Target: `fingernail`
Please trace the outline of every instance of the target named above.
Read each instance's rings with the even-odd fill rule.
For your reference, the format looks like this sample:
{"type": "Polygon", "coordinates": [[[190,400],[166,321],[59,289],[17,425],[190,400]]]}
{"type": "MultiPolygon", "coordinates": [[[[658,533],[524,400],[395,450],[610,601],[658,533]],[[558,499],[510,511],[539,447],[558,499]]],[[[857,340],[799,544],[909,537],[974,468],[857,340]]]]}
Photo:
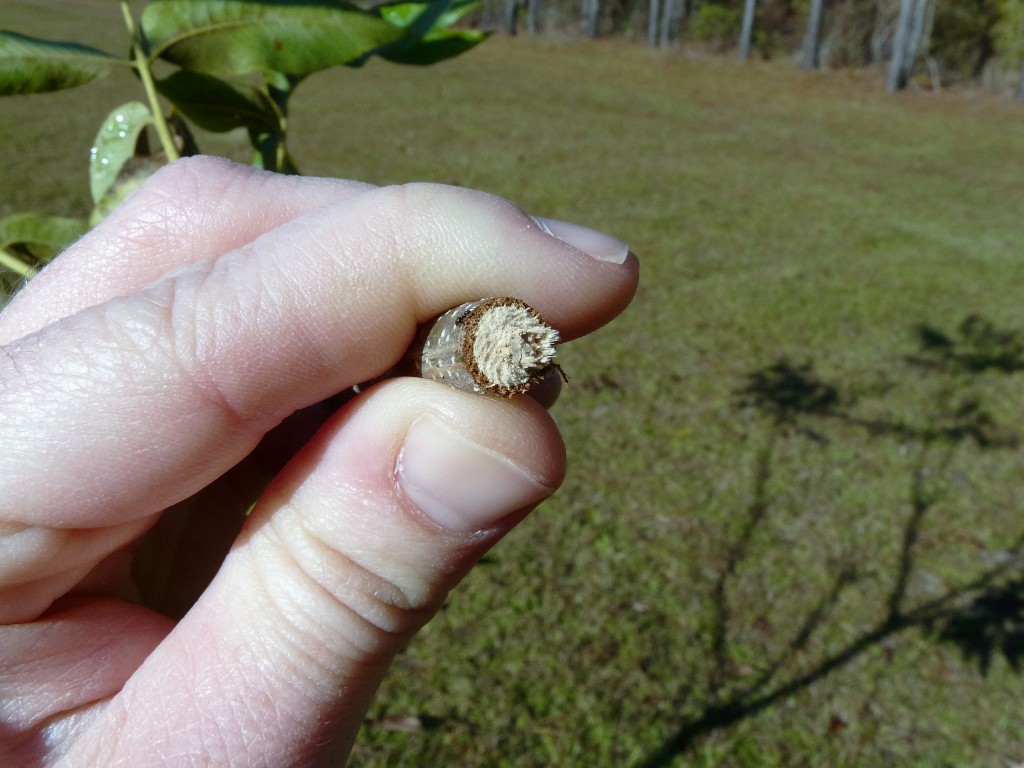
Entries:
{"type": "Polygon", "coordinates": [[[555,490],[545,485],[509,458],[483,447],[458,433],[435,416],[425,415],[416,419],[410,427],[399,455],[397,465],[398,483],[405,496],[433,521],[446,528],[462,533],[485,529],[510,513],[546,498],[555,490]]]}
{"type": "Polygon", "coordinates": [[[616,264],[623,264],[629,255],[629,249],[627,244],[613,237],[589,228],[563,221],[533,217],[538,225],[547,233],[583,251],[598,260],[616,264]]]}

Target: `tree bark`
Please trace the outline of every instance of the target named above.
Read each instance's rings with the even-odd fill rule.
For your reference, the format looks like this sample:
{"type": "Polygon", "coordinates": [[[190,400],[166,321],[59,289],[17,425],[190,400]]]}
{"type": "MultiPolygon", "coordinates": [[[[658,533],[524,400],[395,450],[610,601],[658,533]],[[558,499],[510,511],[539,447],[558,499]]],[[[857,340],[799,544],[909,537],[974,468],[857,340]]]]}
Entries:
{"type": "Polygon", "coordinates": [[[679,36],[682,18],[685,13],[685,0],[664,0],[661,30],[660,35],[660,43],[662,47],[667,47],[673,43],[679,36]]]}
{"type": "Polygon", "coordinates": [[[909,76],[908,54],[910,47],[909,37],[911,30],[915,0],[901,0],[899,17],[894,38],[887,83],[887,91],[894,92],[901,90],[906,86],[909,76]]]}
{"type": "Polygon", "coordinates": [[[923,48],[927,48],[932,22],[932,0],[901,0],[900,11],[894,42],[887,86],[890,92],[901,90],[907,85],[915,63],[923,48]]]}
{"type": "Polygon", "coordinates": [[[532,36],[540,33],[541,25],[542,0],[528,0],[527,23],[528,34],[532,36]]]}
{"type": "Polygon", "coordinates": [[[519,0],[506,0],[504,8],[505,12],[505,29],[506,33],[513,36],[517,34],[518,30],[519,0]]]}
{"type": "Polygon", "coordinates": [[[648,25],[647,36],[648,46],[655,49],[658,45],[658,27],[660,15],[660,4],[659,0],[649,0],[648,25]]]}
{"type": "Polygon", "coordinates": [[[600,9],[600,0],[583,0],[582,5],[582,17],[584,33],[587,37],[592,39],[598,37],[600,9]]]}
{"type": "Polygon", "coordinates": [[[931,16],[930,12],[931,0],[914,0],[914,4],[908,42],[908,52],[906,60],[907,72],[908,77],[923,48],[926,48],[926,35],[930,33],[931,16]]]}
{"type": "Polygon", "coordinates": [[[807,70],[814,70],[820,66],[820,40],[824,7],[824,0],[812,0],[806,35],[803,42],[802,69],[807,70]]]}
{"type": "Polygon", "coordinates": [[[740,44],[740,55],[743,60],[748,60],[751,55],[752,42],[756,0],[744,0],[744,6],[740,44]]]}

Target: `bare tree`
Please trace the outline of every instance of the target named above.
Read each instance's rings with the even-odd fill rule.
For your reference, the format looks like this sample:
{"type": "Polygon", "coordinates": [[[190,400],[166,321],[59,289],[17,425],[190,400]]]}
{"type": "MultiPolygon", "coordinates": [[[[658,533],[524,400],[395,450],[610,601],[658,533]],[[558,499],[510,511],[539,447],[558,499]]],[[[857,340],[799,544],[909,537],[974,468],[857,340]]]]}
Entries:
{"type": "Polygon", "coordinates": [[[927,40],[930,36],[933,16],[933,5],[932,0],[915,0],[911,21],[908,50],[908,68],[911,69],[923,51],[927,52],[929,45],[927,40]]]}
{"type": "Polygon", "coordinates": [[[802,68],[807,70],[817,69],[820,64],[820,42],[825,0],[812,0],[809,17],[807,31],[803,42],[802,59],[802,68]]]}
{"type": "Polygon", "coordinates": [[[648,25],[647,34],[648,46],[654,48],[658,46],[658,26],[660,14],[659,8],[660,4],[659,0],[649,0],[648,25]]]}
{"type": "Polygon", "coordinates": [[[687,0],[649,0],[648,33],[648,47],[668,47],[679,37],[682,21],[686,13],[687,7],[687,0]]]}
{"type": "Polygon", "coordinates": [[[540,33],[541,23],[542,0],[528,0],[527,11],[527,30],[529,35],[536,35],[540,33]]]}
{"type": "Polygon", "coordinates": [[[667,47],[673,43],[679,36],[682,19],[686,12],[686,0],[664,0],[663,12],[660,37],[660,43],[662,47],[667,47]]]}
{"type": "Polygon", "coordinates": [[[744,0],[744,6],[740,44],[740,55],[742,59],[746,60],[750,58],[751,52],[756,0],[744,0]]]}
{"type": "Polygon", "coordinates": [[[600,12],[600,0],[582,0],[582,18],[584,33],[588,38],[594,38],[598,37],[600,12]]]}
{"type": "Polygon", "coordinates": [[[932,11],[931,0],[901,0],[899,17],[894,39],[887,83],[887,87],[890,92],[901,90],[907,85],[915,63],[923,48],[927,48],[927,39],[930,34],[932,11]]]}
{"type": "Polygon", "coordinates": [[[504,9],[504,28],[506,33],[510,35],[516,35],[518,31],[519,0],[505,0],[504,9]]]}
{"type": "Polygon", "coordinates": [[[887,88],[891,93],[905,88],[909,77],[909,68],[907,60],[912,13],[916,0],[901,0],[899,17],[894,38],[887,83],[887,88]]]}

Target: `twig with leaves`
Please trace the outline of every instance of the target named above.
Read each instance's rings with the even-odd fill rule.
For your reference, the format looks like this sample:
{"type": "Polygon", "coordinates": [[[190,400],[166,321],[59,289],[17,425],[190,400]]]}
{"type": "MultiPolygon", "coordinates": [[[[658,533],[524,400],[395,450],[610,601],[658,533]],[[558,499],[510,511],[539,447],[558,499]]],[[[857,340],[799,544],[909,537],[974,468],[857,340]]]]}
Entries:
{"type": "Polygon", "coordinates": [[[29,213],[16,214],[0,220],[0,290],[29,277],[66,244],[97,223],[160,166],[182,155],[199,152],[191,126],[215,133],[244,128],[253,148],[253,166],[296,174],[297,166],[287,148],[288,104],[297,86],[310,74],[337,66],[360,67],[375,55],[402,64],[427,65],[459,55],[484,40],[488,33],[451,27],[477,4],[477,0],[426,0],[422,2],[390,2],[367,9],[332,0],[150,0],[137,19],[128,0],[119,2],[130,41],[130,53],[123,58],[80,43],[50,41],[0,29],[0,95],[37,94],[85,85],[105,76],[116,66],[136,72],[146,97],[114,107],[99,129],[89,160],[89,181],[94,208],[88,220],[29,213]],[[170,74],[158,78],[153,69],[157,60],[175,67],[170,74]],[[157,133],[160,150],[150,151],[147,128],[157,133]]]}

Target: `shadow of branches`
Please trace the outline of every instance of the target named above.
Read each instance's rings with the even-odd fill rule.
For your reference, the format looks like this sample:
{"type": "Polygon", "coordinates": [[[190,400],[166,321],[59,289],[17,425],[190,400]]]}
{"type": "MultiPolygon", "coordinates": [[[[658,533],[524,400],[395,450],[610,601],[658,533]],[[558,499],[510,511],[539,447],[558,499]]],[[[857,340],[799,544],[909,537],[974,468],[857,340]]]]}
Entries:
{"type": "Polygon", "coordinates": [[[710,631],[712,652],[711,690],[718,691],[698,715],[684,723],[637,766],[651,768],[669,765],[707,735],[758,714],[824,678],[895,635],[915,627],[935,641],[952,644],[985,675],[998,655],[1019,673],[1024,654],[1024,530],[1002,554],[1000,561],[933,598],[911,605],[908,592],[915,566],[922,525],[938,499],[925,478],[947,469],[960,445],[971,441],[983,451],[1014,450],[1020,445],[1017,431],[999,422],[972,385],[972,378],[988,371],[1008,375],[1024,371],[1024,334],[1000,328],[979,315],[971,315],[951,335],[927,324],[916,328],[918,348],[904,360],[916,370],[941,377],[946,396],[936,403],[932,417],[921,424],[897,417],[866,418],[856,414],[856,397],[844,394],[839,384],[822,379],[811,361],[796,364],[784,358],[749,374],[737,392],[736,407],[753,409],[771,419],[766,442],[757,454],[753,478],[753,491],[739,533],[727,549],[724,564],[712,589],[714,617],[710,631]],[[772,512],[767,490],[780,441],[795,435],[828,444],[830,427],[836,424],[862,428],[869,437],[894,437],[920,445],[922,450],[908,477],[908,506],[902,526],[898,556],[878,621],[804,671],[785,673],[788,659],[808,643],[838,604],[845,590],[862,576],[856,563],[837,563],[831,583],[753,680],[736,687],[727,687],[730,670],[729,627],[731,615],[728,585],[749,553],[752,537],[772,512]]]}
{"type": "Polygon", "coordinates": [[[994,657],[1001,653],[1016,673],[1021,673],[1021,663],[1024,659],[1024,575],[1019,575],[1004,584],[991,586],[982,591],[960,610],[941,616],[928,624],[937,639],[957,644],[968,658],[975,660],[984,674],[988,674],[994,657]]]}
{"type": "Polygon", "coordinates": [[[960,324],[955,334],[948,335],[935,327],[923,324],[916,328],[920,348],[917,353],[908,357],[909,361],[915,364],[943,369],[951,372],[976,373],[991,370],[1013,373],[1024,370],[1024,336],[1021,332],[998,328],[992,322],[977,314],[971,314],[960,324]]]}

